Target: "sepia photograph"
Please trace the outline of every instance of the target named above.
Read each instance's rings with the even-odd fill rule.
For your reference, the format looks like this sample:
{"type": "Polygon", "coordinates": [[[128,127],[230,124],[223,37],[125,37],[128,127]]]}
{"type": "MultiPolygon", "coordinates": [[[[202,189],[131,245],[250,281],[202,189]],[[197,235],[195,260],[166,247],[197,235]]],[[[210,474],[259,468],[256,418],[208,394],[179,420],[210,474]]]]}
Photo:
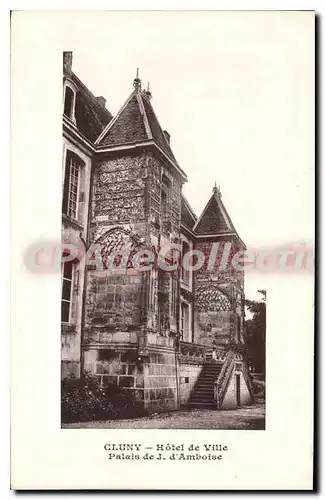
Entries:
{"type": "MultiPolygon", "coordinates": [[[[237,429],[265,429],[265,376],[266,290],[260,289],[254,301],[245,295],[245,265],[250,264],[245,257],[247,248],[228,213],[220,185],[215,181],[224,167],[216,164],[205,175],[211,183],[211,190],[202,192],[206,205],[198,214],[183,192],[184,183],[191,182],[184,165],[180,165],[173,150],[173,139],[167,129],[169,124],[161,124],[154,108],[159,99],[149,82],[143,83],[139,67],[134,69],[134,78],[129,81],[129,94],[115,116],[108,110],[107,100],[114,101],[114,95],[95,96],[74,71],[74,53],[63,52],[63,105],[62,296],[61,300],[62,358],[62,427],[237,429]]],[[[210,156],[218,145],[209,144],[210,156]]]]}

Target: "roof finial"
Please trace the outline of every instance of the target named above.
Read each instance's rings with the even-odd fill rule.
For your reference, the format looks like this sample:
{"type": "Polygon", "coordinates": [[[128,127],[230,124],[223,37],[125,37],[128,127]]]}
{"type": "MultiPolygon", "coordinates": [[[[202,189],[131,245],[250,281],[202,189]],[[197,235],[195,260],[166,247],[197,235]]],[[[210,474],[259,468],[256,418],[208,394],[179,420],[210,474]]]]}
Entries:
{"type": "Polygon", "coordinates": [[[150,100],[152,96],[151,92],[150,91],[150,83],[148,82],[147,86],[147,90],[144,91],[144,93],[147,98],[148,99],[150,100]]]}
{"type": "Polygon", "coordinates": [[[220,184],[218,187],[215,180],[215,184],[213,188],[213,194],[218,196],[220,198],[222,197],[220,189],[220,184]]]}
{"type": "Polygon", "coordinates": [[[136,75],[135,80],[134,78],[133,85],[134,87],[136,92],[139,92],[141,89],[141,81],[139,77],[139,68],[137,68],[136,75]]]}

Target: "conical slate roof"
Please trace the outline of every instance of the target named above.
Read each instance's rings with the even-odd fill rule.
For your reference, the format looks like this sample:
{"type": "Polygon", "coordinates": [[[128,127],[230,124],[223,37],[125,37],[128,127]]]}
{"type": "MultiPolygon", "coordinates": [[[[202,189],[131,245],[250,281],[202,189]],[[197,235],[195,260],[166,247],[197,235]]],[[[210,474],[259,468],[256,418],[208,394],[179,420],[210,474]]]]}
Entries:
{"type": "Polygon", "coordinates": [[[193,231],[197,234],[208,235],[224,233],[237,233],[233,224],[221,199],[221,195],[219,189],[215,187],[212,195],[201,215],[194,226],[193,231]]]}
{"type": "Polygon", "coordinates": [[[153,140],[175,164],[176,162],[175,158],[168,141],[160,125],[149,99],[149,93],[146,91],[140,91],[136,88],[131,94],[126,102],[112,121],[108,125],[101,134],[95,143],[99,146],[113,146],[131,143],[142,142],[148,140],[153,140]]]}

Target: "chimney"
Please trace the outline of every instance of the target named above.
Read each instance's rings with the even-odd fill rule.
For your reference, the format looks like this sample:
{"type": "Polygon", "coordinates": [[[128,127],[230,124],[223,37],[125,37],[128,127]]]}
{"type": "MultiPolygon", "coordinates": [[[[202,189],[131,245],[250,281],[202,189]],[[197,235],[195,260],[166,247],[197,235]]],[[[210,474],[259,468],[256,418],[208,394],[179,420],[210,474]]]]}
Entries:
{"type": "Polygon", "coordinates": [[[163,131],[166,139],[168,143],[169,145],[170,143],[170,135],[167,131],[163,131]]]}
{"type": "Polygon", "coordinates": [[[98,96],[100,97],[96,97],[96,99],[100,105],[100,107],[101,105],[104,109],[106,104],[106,99],[102,96],[98,96]]]}
{"type": "Polygon", "coordinates": [[[73,52],[64,51],[63,54],[63,73],[65,73],[69,75],[71,75],[72,71],[72,64],[73,56],[73,52]]]}

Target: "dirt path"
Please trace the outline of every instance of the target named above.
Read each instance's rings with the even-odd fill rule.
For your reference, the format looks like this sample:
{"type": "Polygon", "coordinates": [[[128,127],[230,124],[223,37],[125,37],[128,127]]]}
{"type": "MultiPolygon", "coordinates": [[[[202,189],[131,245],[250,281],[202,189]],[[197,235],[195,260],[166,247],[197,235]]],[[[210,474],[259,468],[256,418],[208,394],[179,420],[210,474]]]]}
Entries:
{"type": "Polygon", "coordinates": [[[156,414],[146,417],[133,419],[117,420],[100,421],[69,424],[63,424],[61,428],[127,428],[132,429],[136,428],[141,429],[243,429],[252,429],[250,430],[264,429],[265,425],[265,407],[262,403],[257,405],[244,407],[232,410],[222,410],[198,409],[183,410],[172,412],[156,414]]]}

